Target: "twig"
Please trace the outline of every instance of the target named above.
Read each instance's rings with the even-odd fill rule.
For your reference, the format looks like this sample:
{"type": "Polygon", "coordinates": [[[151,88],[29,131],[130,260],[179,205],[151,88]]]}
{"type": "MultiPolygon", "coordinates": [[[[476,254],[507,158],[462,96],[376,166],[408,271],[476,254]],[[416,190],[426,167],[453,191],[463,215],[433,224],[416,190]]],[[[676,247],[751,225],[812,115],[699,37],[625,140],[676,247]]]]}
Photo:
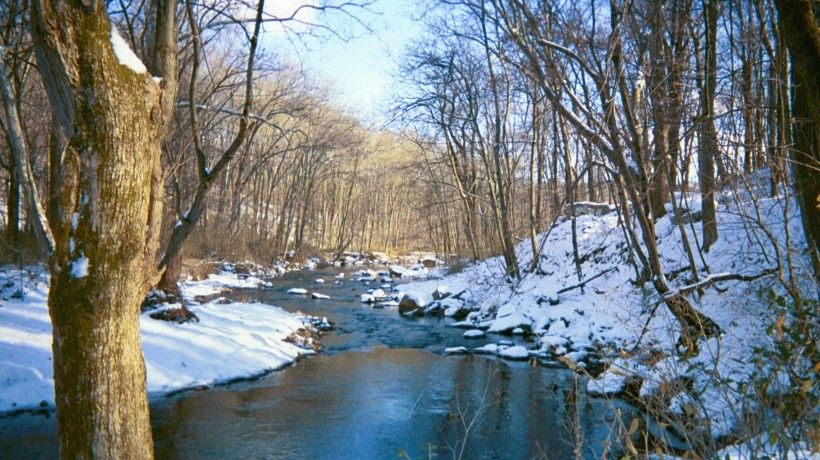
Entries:
{"type": "Polygon", "coordinates": [[[591,277],[586,279],[578,284],[563,288],[556,293],[560,294],[579,288],[584,287],[588,283],[610,272],[618,270],[618,267],[612,267],[599,273],[591,277]]]}
{"type": "Polygon", "coordinates": [[[708,285],[712,285],[719,290],[715,283],[723,281],[729,281],[733,280],[750,282],[758,279],[767,276],[777,273],[777,269],[767,269],[757,275],[723,274],[718,274],[710,276],[701,281],[675,289],[663,295],[665,299],[678,295],[684,295],[700,289],[708,285]]]}

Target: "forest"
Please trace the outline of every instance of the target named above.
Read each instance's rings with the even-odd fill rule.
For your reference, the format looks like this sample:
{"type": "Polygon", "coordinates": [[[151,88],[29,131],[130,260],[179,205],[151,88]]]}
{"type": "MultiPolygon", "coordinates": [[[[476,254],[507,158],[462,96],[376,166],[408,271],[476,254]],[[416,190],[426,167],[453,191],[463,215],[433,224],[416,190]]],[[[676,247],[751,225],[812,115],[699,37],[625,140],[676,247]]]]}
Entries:
{"type": "MultiPolygon", "coordinates": [[[[300,57],[331,42],[354,47],[380,17],[396,14],[393,0],[305,0],[283,13],[263,0],[8,0],[0,4],[0,198],[2,223],[0,329],[13,338],[0,344],[0,389],[16,385],[14,351],[33,341],[13,335],[20,321],[2,313],[5,306],[36,312],[49,324],[44,404],[57,412],[56,441],[60,457],[152,458],[154,454],[152,361],[146,343],[147,306],[156,303],[205,325],[217,304],[190,293],[205,265],[216,276],[239,276],[239,267],[264,280],[253,288],[275,289],[278,276],[318,277],[313,284],[374,283],[361,301],[398,309],[403,322],[419,316],[443,316],[454,327],[523,338],[520,344],[496,343],[490,354],[503,358],[550,360],[584,378],[586,393],[627,402],[643,415],[586,451],[579,428],[573,435],[575,457],[676,455],[686,458],[814,458],[820,445],[820,301],[820,3],[809,0],[417,0],[400,7],[420,29],[393,59],[394,80],[378,117],[366,117],[337,96],[338,84],[304,65],[300,57]],[[306,274],[313,270],[344,270],[389,264],[383,271],[306,274]]],[[[446,454],[459,458],[482,454],[467,448],[472,422],[446,454]]],[[[302,307],[312,318],[294,329],[311,330],[342,321],[302,307]]],[[[439,355],[487,354],[450,343],[439,355]]],[[[225,376],[174,384],[186,388],[231,379],[225,376]]],[[[11,410],[17,403],[0,390],[0,414],[11,410]]],[[[279,362],[236,372],[250,375],[285,365],[279,362]]],[[[244,273],[224,289],[249,289],[244,273]]],[[[301,289],[316,302],[329,298],[318,291],[301,289]]]]}

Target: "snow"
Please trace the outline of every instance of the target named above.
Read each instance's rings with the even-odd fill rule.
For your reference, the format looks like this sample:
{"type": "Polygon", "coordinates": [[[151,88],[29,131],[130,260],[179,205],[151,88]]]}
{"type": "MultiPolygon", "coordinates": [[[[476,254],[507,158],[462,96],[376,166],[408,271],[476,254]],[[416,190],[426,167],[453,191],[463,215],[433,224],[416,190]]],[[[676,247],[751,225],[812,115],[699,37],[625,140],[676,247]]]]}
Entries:
{"type": "Polygon", "coordinates": [[[70,262],[71,268],[70,274],[74,278],[80,279],[88,276],[89,265],[89,261],[87,257],[81,255],[81,256],[77,258],[70,262]]]}
{"type": "Polygon", "coordinates": [[[139,74],[147,73],[147,69],[138,56],[134,53],[126,42],[119,33],[115,25],[111,24],[110,40],[114,53],[119,63],[127,67],[133,71],[139,74]]]}
{"type": "Polygon", "coordinates": [[[493,355],[497,354],[497,353],[499,349],[498,345],[494,343],[491,343],[474,349],[474,352],[480,354],[489,354],[493,355]]]}
{"type": "MultiPolygon", "coordinates": [[[[636,273],[629,261],[628,243],[616,212],[598,216],[582,215],[575,218],[579,253],[583,260],[581,277],[576,273],[572,245],[572,220],[560,217],[554,226],[539,237],[545,248],[540,257],[540,274],[527,273],[519,282],[508,283],[503,258],[495,257],[469,265],[459,272],[439,279],[415,281],[401,286],[408,296],[427,297],[443,284],[452,292],[463,292],[461,305],[470,310],[466,320],[449,324],[454,327],[487,328],[488,332],[511,333],[518,328],[537,336],[537,356],[566,357],[581,364],[590,359],[602,360],[609,370],[586,383],[589,393],[618,394],[630,379],[640,379],[643,396],[657,395],[663,381],[692,380],[693,402],[715,436],[734,435],[734,430],[742,420],[734,418],[749,407],[751,382],[762,368],[754,363],[753,349],[771,349],[772,335],[766,330],[776,323],[779,312],[769,306],[763,295],[768,292],[785,293],[775,276],[763,276],[752,281],[723,280],[726,274],[756,276],[776,267],[778,254],[785,265],[787,255],[793,259],[798,284],[809,299],[818,295],[810,277],[812,273],[797,203],[769,195],[767,178],[751,179],[751,190],[725,191],[717,198],[719,239],[702,258],[695,253],[698,280],[693,279],[679,229],[667,215],[657,220],[655,229],[665,274],[673,293],[686,291],[693,306],[716,322],[723,332],[722,336],[700,342],[699,355],[683,359],[675,349],[680,326],[651,285],[635,286],[636,273]],[[669,359],[648,360],[646,351],[655,351],[669,359]],[[589,280],[583,288],[569,288],[583,280],[589,280]]],[[[533,256],[528,238],[516,247],[520,268],[528,267],[533,256]]],[[[685,226],[690,246],[696,249],[702,238],[700,222],[685,226]]],[[[693,192],[685,200],[687,209],[700,210],[700,198],[693,192]]],[[[472,350],[477,353],[492,353],[499,348],[492,344],[472,350]]],[[[445,314],[455,314],[457,304],[445,305],[445,314]]],[[[675,197],[683,207],[683,196],[675,197]]]]}
{"type": "Polygon", "coordinates": [[[469,351],[466,347],[460,346],[458,347],[454,347],[446,348],[444,351],[445,354],[465,354],[469,351]]]}
{"type": "Polygon", "coordinates": [[[287,290],[287,293],[292,294],[303,295],[307,294],[307,290],[303,288],[292,288],[287,290]]]}
{"type": "Polygon", "coordinates": [[[330,296],[323,294],[315,292],[312,292],[311,295],[313,299],[318,299],[322,300],[326,299],[330,299],[330,296]]]}
{"type": "Polygon", "coordinates": [[[320,284],[324,284],[325,282],[325,280],[321,278],[319,278],[315,280],[315,283],[320,284]]]}
{"type": "Polygon", "coordinates": [[[485,332],[481,330],[477,329],[467,330],[463,335],[463,337],[468,338],[480,338],[485,336],[485,332]]]}
{"type": "Polygon", "coordinates": [[[271,283],[254,276],[241,277],[234,273],[227,271],[222,271],[209,275],[206,280],[196,281],[187,280],[182,283],[182,290],[183,298],[189,301],[201,297],[205,297],[215,295],[230,289],[251,289],[265,286],[270,287],[271,283]]]}
{"type": "MultiPolygon", "coordinates": [[[[238,303],[222,304],[211,302],[190,306],[200,321],[181,324],[151,319],[147,314],[140,315],[140,328],[147,373],[147,388],[151,397],[185,388],[216,384],[244,377],[251,377],[289,364],[301,355],[312,354],[313,350],[284,341],[298,330],[306,327],[305,320],[277,307],[258,303],[238,303]]],[[[23,298],[11,297],[0,304],[0,412],[37,408],[43,402],[50,406],[54,405],[52,358],[52,328],[47,306],[48,290],[48,276],[40,268],[27,280],[23,298]]],[[[1,271],[2,281],[11,283],[20,276],[18,271],[1,271]]],[[[183,295],[189,298],[188,286],[183,284],[183,295]]],[[[172,303],[165,308],[179,306],[172,303]]]]}
{"type": "Polygon", "coordinates": [[[523,346],[512,346],[499,351],[498,356],[503,358],[515,360],[529,359],[529,351],[523,346]]]}

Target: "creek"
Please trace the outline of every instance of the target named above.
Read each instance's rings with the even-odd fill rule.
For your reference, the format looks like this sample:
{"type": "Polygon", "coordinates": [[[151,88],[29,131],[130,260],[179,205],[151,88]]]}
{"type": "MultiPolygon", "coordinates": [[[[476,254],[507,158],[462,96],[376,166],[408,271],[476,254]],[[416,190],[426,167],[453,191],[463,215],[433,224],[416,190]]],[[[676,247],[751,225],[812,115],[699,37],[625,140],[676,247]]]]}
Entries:
{"type": "MultiPolygon", "coordinates": [[[[255,300],[312,315],[328,317],[337,327],[321,338],[322,353],[252,380],[239,381],[201,391],[190,390],[151,399],[152,424],[157,458],[330,458],[381,459],[437,457],[488,458],[574,458],[578,448],[583,458],[598,458],[610,443],[616,445],[615,432],[634,411],[623,401],[589,397],[585,392],[586,380],[565,369],[478,355],[444,355],[445,348],[459,346],[471,348],[510,338],[490,335],[481,339],[463,339],[463,330],[446,326],[450,319],[433,317],[412,319],[402,318],[394,308],[373,308],[359,302],[359,295],[369,287],[347,277],[338,285],[332,283],[340,268],[309,272],[292,272],[275,279],[271,288],[234,291],[226,296],[236,300],[255,300]],[[331,296],[330,300],[315,300],[285,292],[296,286],[331,296]],[[313,283],[316,278],[326,279],[324,284],[313,283]]],[[[0,419],[0,458],[53,458],[57,453],[55,416],[23,414],[0,419]]]]}

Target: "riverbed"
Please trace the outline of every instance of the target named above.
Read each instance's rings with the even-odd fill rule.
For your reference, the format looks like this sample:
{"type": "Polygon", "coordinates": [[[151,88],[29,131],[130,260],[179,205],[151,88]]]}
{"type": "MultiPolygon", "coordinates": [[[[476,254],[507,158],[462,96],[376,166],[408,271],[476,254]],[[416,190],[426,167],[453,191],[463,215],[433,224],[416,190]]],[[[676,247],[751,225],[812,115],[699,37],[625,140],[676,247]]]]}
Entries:
{"type": "MultiPolygon", "coordinates": [[[[480,339],[463,339],[463,330],[448,327],[448,319],[432,317],[409,319],[401,317],[395,308],[375,308],[359,302],[359,295],[372,287],[351,279],[350,270],[331,269],[312,272],[292,272],[274,280],[271,288],[235,291],[227,296],[239,300],[255,300],[312,315],[328,317],[337,327],[322,337],[323,353],[253,380],[236,382],[201,391],[192,390],[151,398],[152,422],[157,458],[353,458],[360,459],[440,457],[487,458],[571,458],[578,452],[584,457],[599,457],[609,444],[618,444],[614,433],[632,411],[624,402],[586,396],[584,379],[567,370],[532,363],[505,361],[494,357],[474,355],[445,356],[444,349],[457,346],[476,347],[510,337],[490,336],[480,339]],[[296,286],[331,296],[324,301],[285,292],[296,286]],[[338,284],[333,284],[340,271],[348,275],[338,284]]],[[[25,414],[0,419],[0,458],[53,458],[57,452],[55,416],[25,414]]]]}

